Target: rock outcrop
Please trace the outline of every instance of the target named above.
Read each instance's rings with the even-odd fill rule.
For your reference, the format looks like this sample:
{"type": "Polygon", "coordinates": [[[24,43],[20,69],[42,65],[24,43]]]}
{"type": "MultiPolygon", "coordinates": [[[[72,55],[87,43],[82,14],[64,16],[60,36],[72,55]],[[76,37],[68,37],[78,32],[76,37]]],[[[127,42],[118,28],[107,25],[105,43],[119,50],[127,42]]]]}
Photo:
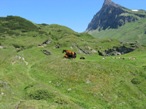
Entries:
{"type": "Polygon", "coordinates": [[[138,48],[139,48],[139,44],[137,43],[130,43],[126,45],[127,44],[125,44],[118,47],[109,48],[109,49],[103,51],[99,50],[98,49],[98,54],[101,56],[115,56],[124,54],[129,53],[133,51],[138,48]]]}

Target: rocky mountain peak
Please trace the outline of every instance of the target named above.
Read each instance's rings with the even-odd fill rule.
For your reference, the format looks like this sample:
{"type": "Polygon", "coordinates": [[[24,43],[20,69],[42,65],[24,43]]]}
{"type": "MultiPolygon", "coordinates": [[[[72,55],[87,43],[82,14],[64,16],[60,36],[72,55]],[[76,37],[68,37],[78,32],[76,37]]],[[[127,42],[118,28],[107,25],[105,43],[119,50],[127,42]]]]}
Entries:
{"type": "Polygon", "coordinates": [[[117,28],[124,25],[124,24],[128,22],[132,22],[137,20],[141,18],[146,18],[146,11],[144,12],[137,11],[133,12],[133,11],[120,5],[115,3],[111,0],[104,0],[103,6],[102,7],[99,11],[99,12],[96,13],[91,21],[88,26],[86,30],[87,31],[98,30],[100,30],[98,31],[103,30],[111,28],[117,28]]]}
{"type": "Polygon", "coordinates": [[[112,6],[116,7],[121,6],[115,3],[111,1],[113,0],[104,0],[104,2],[102,7],[103,9],[106,5],[106,8],[108,6],[112,6]]]}
{"type": "Polygon", "coordinates": [[[104,0],[104,5],[108,5],[112,3],[112,1],[110,0],[104,0]]]}

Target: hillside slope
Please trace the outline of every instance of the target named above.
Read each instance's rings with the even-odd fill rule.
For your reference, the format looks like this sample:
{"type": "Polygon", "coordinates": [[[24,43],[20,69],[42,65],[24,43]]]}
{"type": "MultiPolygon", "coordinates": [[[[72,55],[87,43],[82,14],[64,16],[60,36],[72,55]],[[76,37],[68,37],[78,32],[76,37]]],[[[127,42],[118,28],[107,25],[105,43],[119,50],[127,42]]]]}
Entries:
{"type": "Polygon", "coordinates": [[[141,19],[141,20],[134,22],[128,23],[123,26],[118,28],[119,29],[109,29],[102,31],[100,31],[100,32],[96,30],[94,31],[89,32],[91,35],[97,38],[106,39],[116,39],[122,42],[138,42],[139,44],[146,45],[146,19],[141,19]]]}
{"type": "Polygon", "coordinates": [[[15,31],[19,30],[23,32],[30,31],[35,31],[39,29],[36,27],[36,25],[29,21],[25,19],[18,16],[8,16],[6,17],[0,17],[0,32],[1,34],[5,33],[12,34],[10,33],[15,33],[15,31]]]}
{"type": "MultiPolygon", "coordinates": [[[[114,46],[121,46],[120,42],[116,40],[105,40],[97,39],[86,33],[78,33],[66,27],[60,25],[36,24],[31,23],[30,26],[34,26],[36,29],[35,31],[31,30],[26,31],[22,31],[23,28],[14,30],[8,27],[6,27],[8,31],[0,34],[0,109],[107,109],[105,108],[114,109],[145,109],[146,107],[146,61],[144,58],[146,57],[146,47],[140,47],[132,52],[123,55],[117,56],[113,56],[103,57],[98,55],[98,50],[103,50],[111,48],[114,46]],[[64,54],[62,52],[63,49],[69,49],[77,53],[77,58],[73,59],[67,59],[63,58],[64,54]],[[79,58],[84,55],[85,59],[83,61],[79,58]]],[[[24,23],[26,20],[24,18],[24,23]]],[[[15,16],[12,17],[15,19],[15,16]]]]}

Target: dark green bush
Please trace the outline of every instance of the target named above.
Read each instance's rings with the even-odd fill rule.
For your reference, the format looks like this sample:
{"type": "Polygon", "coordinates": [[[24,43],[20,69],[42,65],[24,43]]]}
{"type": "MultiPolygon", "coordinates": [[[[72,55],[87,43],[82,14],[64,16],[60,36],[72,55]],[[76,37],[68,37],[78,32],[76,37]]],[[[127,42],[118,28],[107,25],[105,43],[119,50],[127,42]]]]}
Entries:
{"type": "Polygon", "coordinates": [[[140,84],[141,83],[139,79],[138,78],[134,78],[130,81],[134,84],[140,84]]]}
{"type": "Polygon", "coordinates": [[[52,98],[53,94],[50,93],[46,90],[42,90],[40,89],[29,93],[28,96],[30,99],[39,100],[48,100],[52,98]]]}

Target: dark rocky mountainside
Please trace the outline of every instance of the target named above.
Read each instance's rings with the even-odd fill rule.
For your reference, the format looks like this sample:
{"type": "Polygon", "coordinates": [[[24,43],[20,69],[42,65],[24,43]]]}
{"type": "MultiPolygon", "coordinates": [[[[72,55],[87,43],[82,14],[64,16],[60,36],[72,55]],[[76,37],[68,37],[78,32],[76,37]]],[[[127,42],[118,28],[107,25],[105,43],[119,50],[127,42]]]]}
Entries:
{"type": "Polygon", "coordinates": [[[142,18],[146,18],[146,11],[142,10],[131,10],[120,5],[113,2],[111,1],[113,0],[105,0],[102,7],[99,12],[96,13],[96,14],[91,21],[88,26],[86,30],[87,31],[97,30],[101,31],[99,30],[104,30],[108,28],[118,28],[118,27],[123,25],[128,22],[132,22],[138,20],[142,18]]]}

